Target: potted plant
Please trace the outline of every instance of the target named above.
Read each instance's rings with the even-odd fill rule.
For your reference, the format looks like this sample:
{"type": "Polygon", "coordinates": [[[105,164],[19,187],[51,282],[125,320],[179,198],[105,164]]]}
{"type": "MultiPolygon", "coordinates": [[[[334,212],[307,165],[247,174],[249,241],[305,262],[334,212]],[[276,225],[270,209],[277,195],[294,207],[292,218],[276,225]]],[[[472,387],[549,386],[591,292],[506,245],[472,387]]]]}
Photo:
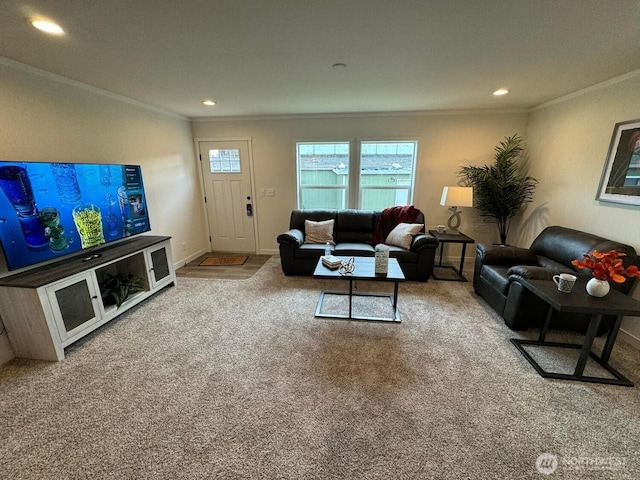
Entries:
{"type": "Polygon", "coordinates": [[[99,284],[102,298],[104,299],[106,304],[114,304],[119,308],[129,295],[144,290],[143,278],[130,274],[120,274],[112,275],[107,272],[103,272],[99,279],[99,284]]]}
{"type": "Polygon", "coordinates": [[[486,221],[497,223],[501,244],[505,244],[511,220],[515,216],[520,213],[524,205],[532,200],[533,193],[538,182],[535,178],[529,176],[523,171],[524,149],[522,139],[516,134],[501,141],[499,145],[495,147],[494,164],[481,166],[464,166],[457,172],[465,185],[473,187],[474,197],[474,205],[480,212],[481,217],[486,221]]]}

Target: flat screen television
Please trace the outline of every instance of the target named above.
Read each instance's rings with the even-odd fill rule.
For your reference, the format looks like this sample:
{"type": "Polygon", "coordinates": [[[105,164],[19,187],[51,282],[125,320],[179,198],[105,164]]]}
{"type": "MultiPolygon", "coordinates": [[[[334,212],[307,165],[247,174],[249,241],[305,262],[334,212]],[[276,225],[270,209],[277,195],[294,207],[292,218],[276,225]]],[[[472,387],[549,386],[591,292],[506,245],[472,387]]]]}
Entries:
{"type": "Polygon", "coordinates": [[[53,260],[87,249],[94,249],[104,244],[121,240],[150,230],[141,167],[133,165],[60,163],[0,161],[0,242],[7,270],[14,270],[53,260]]]}

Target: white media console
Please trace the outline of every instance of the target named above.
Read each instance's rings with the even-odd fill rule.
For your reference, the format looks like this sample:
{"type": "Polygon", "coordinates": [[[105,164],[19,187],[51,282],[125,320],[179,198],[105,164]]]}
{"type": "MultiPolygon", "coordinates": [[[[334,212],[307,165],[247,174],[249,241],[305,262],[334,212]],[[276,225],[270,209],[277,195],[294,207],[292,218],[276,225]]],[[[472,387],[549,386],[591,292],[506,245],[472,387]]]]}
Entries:
{"type": "Polygon", "coordinates": [[[152,236],[139,236],[126,241],[80,256],[35,268],[29,271],[0,279],[0,317],[6,328],[9,340],[16,357],[56,361],[64,359],[64,348],[96,329],[168,285],[175,285],[176,279],[170,244],[170,237],[152,236]],[[141,282],[143,290],[130,295],[119,308],[102,300],[99,279],[105,275],[134,275],[141,282]]]}

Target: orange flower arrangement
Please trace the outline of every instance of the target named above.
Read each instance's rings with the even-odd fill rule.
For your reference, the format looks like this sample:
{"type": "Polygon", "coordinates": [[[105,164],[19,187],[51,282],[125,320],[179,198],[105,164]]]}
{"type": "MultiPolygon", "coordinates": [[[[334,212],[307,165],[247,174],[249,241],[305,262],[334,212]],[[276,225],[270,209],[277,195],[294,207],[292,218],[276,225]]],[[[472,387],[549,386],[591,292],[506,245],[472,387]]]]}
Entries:
{"type": "Polygon", "coordinates": [[[640,278],[640,270],[634,264],[624,269],[622,258],[627,254],[612,250],[605,252],[599,252],[593,249],[589,254],[585,254],[583,260],[573,260],[571,263],[579,269],[591,269],[593,277],[601,280],[612,281],[618,283],[622,283],[626,281],[625,276],[631,278],[636,277],[640,278]]]}

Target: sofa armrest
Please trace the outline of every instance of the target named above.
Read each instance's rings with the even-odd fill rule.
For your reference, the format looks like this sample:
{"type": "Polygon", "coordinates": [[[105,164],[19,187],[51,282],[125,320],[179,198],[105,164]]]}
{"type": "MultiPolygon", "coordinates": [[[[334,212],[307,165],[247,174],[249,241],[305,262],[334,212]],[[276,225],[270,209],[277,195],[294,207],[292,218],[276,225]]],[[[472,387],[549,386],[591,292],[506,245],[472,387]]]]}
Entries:
{"type": "Polygon", "coordinates": [[[533,280],[551,280],[553,276],[559,273],[556,270],[545,267],[524,265],[517,265],[510,268],[507,272],[508,277],[510,282],[524,280],[522,279],[533,280]]]}
{"type": "Polygon", "coordinates": [[[537,261],[537,256],[529,249],[517,247],[485,244],[478,244],[476,248],[476,255],[482,264],[493,265],[536,265],[537,261]]]}
{"type": "Polygon", "coordinates": [[[289,245],[295,248],[300,247],[304,242],[304,236],[303,232],[297,229],[293,229],[281,234],[277,238],[277,242],[281,245],[289,245]]]}
{"type": "Polygon", "coordinates": [[[427,233],[425,234],[419,234],[414,237],[410,246],[410,250],[415,252],[419,252],[426,249],[431,249],[435,250],[438,246],[438,240],[434,237],[427,233]]]}

